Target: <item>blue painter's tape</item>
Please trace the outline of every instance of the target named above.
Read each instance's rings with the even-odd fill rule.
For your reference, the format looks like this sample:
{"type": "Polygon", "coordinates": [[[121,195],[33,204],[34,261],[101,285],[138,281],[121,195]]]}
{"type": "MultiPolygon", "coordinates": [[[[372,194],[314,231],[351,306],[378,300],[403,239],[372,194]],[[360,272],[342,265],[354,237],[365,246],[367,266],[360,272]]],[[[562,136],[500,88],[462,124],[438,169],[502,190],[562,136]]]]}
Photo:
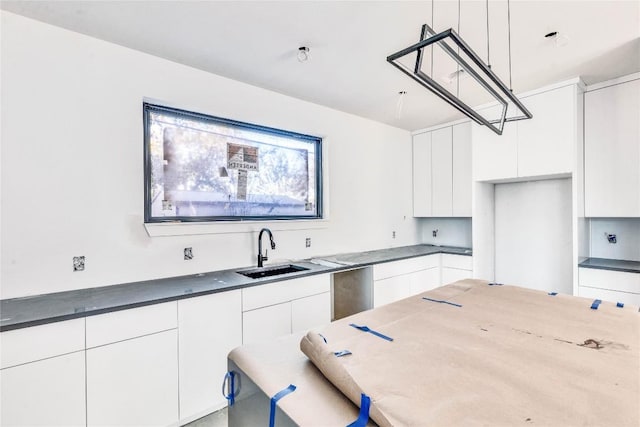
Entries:
{"type": "Polygon", "coordinates": [[[351,323],[352,324],[348,324],[353,327],[362,331],[371,333],[372,334],[388,341],[393,341],[393,338],[389,337],[369,328],[366,326],[361,326],[351,323]]]}
{"type": "Polygon", "coordinates": [[[439,303],[442,303],[458,307],[462,307],[462,305],[455,303],[450,302],[443,300],[438,300],[425,297],[421,298],[428,301],[439,303]]]}
{"type": "Polygon", "coordinates": [[[327,343],[327,339],[321,334],[318,334],[323,340],[325,343],[325,344],[327,343]]]}
{"type": "Polygon", "coordinates": [[[231,371],[226,373],[223,382],[222,389],[222,393],[224,397],[228,400],[229,406],[233,406],[235,402],[235,372],[231,371]],[[228,383],[228,387],[229,393],[225,393],[225,387],[228,383]]]}
{"type": "Polygon", "coordinates": [[[621,308],[625,307],[624,306],[624,303],[618,302],[617,301],[616,307],[621,308]]]}
{"type": "Polygon", "coordinates": [[[369,412],[371,401],[370,397],[363,393],[362,392],[361,397],[360,412],[357,420],[347,426],[348,427],[365,427],[369,420],[369,412]]]}
{"type": "Polygon", "coordinates": [[[490,286],[501,286],[504,284],[493,282],[487,284],[490,286]]]}
{"type": "Polygon", "coordinates": [[[594,300],[590,308],[594,310],[597,310],[599,305],[603,302],[597,298],[596,300],[594,300]]]}
{"type": "Polygon", "coordinates": [[[548,295],[551,296],[555,296],[559,293],[555,292],[549,292],[548,295]]]}
{"type": "Polygon", "coordinates": [[[334,354],[336,357],[340,357],[349,355],[353,354],[348,350],[341,350],[343,351],[334,352],[334,354]]]}
{"type": "Polygon", "coordinates": [[[279,400],[289,394],[296,390],[296,386],[291,383],[288,387],[282,390],[277,393],[271,398],[270,407],[270,412],[269,427],[275,427],[275,419],[276,405],[279,400]]]}

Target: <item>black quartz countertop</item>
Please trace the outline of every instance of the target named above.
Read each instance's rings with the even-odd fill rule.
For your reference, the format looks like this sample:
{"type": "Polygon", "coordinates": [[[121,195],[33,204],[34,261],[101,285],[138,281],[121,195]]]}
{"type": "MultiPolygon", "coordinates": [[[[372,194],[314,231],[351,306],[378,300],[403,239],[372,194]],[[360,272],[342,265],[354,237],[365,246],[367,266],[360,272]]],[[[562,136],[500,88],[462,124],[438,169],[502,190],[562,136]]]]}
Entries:
{"type": "Polygon", "coordinates": [[[640,273],[640,261],[619,260],[615,259],[595,258],[588,258],[580,263],[579,267],[587,268],[608,270],[625,272],[636,273],[640,273]]]}
{"type": "Polygon", "coordinates": [[[198,274],[99,287],[2,300],[0,302],[0,331],[6,331],[137,307],[204,295],[312,275],[339,271],[381,263],[439,253],[445,253],[459,255],[472,255],[471,250],[466,248],[426,245],[416,245],[355,253],[341,254],[314,258],[307,260],[294,261],[293,264],[307,268],[307,270],[279,276],[256,279],[251,279],[238,273],[252,267],[244,267],[198,274]]]}

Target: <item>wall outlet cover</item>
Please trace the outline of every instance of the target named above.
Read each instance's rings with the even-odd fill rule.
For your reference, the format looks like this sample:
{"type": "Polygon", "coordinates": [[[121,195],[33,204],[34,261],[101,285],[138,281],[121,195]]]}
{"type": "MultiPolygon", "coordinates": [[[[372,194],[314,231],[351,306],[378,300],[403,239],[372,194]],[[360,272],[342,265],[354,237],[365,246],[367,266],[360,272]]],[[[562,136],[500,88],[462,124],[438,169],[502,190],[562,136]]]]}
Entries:
{"type": "Polygon", "coordinates": [[[84,271],[85,267],[85,256],[74,256],[73,259],[73,271],[76,272],[80,271],[84,271]]]}

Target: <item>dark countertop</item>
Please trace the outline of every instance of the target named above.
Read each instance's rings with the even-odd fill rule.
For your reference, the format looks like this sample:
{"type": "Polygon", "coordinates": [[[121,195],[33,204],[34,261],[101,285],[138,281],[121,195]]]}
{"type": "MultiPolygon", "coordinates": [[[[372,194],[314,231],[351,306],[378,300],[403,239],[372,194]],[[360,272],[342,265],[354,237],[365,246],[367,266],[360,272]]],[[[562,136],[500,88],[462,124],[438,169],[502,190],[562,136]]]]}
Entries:
{"type": "Polygon", "coordinates": [[[625,272],[636,273],[640,273],[640,261],[619,260],[615,259],[595,258],[588,258],[579,264],[579,267],[587,268],[608,270],[625,272]]]}
{"type": "Polygon", "coordinates": [[[292,262],[309,270],[253,280],[236,272],[253,268],[244,267],[198,274],[99,287],[2,300],[0,302],[0,332],[110,312],[226,291],[312,275],[345,270],[381,263],[439,253],[446,253],[460,255],[472,255],[471,250],[466,248],[426,245],[416,245],[355,253],[334,255],[292,262]]]}

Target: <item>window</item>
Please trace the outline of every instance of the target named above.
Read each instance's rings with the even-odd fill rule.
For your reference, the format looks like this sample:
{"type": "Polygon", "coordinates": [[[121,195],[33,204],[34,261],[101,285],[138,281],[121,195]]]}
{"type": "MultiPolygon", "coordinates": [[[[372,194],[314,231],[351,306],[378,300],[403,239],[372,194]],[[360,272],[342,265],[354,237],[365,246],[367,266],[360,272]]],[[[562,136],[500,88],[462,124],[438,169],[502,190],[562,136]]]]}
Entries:
{"type": "Polygon", "coordinates": [[[244,220],[299,219],[322,218],[321,138],[145,103],[144,108],[145,150],[145,222],[184,221],[221,221],[244,220]]]}

